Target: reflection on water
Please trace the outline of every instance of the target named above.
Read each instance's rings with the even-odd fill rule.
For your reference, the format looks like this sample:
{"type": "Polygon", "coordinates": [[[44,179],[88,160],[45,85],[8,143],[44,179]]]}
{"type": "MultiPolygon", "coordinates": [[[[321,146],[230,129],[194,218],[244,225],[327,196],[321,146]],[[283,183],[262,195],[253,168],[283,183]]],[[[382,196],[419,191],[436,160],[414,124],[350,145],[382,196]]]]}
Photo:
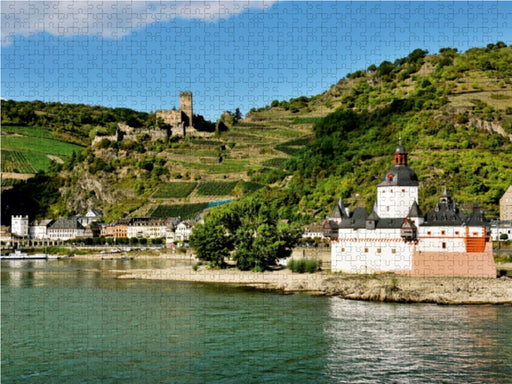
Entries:
{"type": "Polygon", "coordinates": [[[414,376],[414,382],[489,382],[502,383],[512,379],[512,338],[510,334],[512,327],[512,312],[510,307],[488,306],[442,306],[426,304],[398,304],[349,301],[333,298],[330,302],[330,321],[325,331],[331,339],[331,346],[329,356],[329,370],[336,379],[352,382],[407,382],[414,376]]]}
{"type": "Polygon", "coordinates": [[[66,260],[2,262],[2,340],[2,382],[53,383],[158,383],[188,382],[243,383],[248,382],[293,383],[512,383],[512,306],[442,306],[427,304],[401,304],[349,301],[334,297],[314,297],[306,295],[283,295],[220,285],[156,281],[118,280],[113,270],[161,268],[184,262],[160,259],[84,261],[66,260]]]}
{"type": "Polygon", "coordinates": [[[70,258],[56,260],[19,260],[1,261],[1,278],[3,283],[13,286],[22,287],[38,286],[48,284],[55,284],[60,280],[69,286],[70,277],[72,286],[79,287],[95,286],[100,287],[108,281],[112,284],[112,278],[116,276],[117,271],[126,271],[136,269],[159,269],[168,268],[178,265],[189,265],[192,263],[187,260],[179,260],[155,258],[141,259],[132,260],[128,259],[96,260],[82,260],[70,258]]]}

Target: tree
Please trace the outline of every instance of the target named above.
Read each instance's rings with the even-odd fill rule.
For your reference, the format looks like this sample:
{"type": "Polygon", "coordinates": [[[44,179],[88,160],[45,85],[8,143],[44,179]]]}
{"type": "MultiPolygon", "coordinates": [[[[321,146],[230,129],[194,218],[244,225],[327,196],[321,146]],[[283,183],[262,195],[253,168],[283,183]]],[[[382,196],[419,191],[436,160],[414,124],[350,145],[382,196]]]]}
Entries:
{"type": "Polygon", "coordinates": [[[236,108],[234,116],[233,117],[233,121],[235,125],[239,120],[243,119],[242,118],[242,115],[239,108],[236,108]]]}
{"type": "Polygon", "coordinates": [[[196,250],[196,255],[200,260],[209,262],[212,266],[224,268],[225,266],[225,258],[229,257],[231,248],[230,238],[226,236],[224,227],[221,225],[212,225],[211,220],[205,220],[205,224],[196,224],[193,228],[189,241],[190,246],[196,250]]]}
{"type": "Polygon", "coordinates": [[[205,223],[194,226],[190,241],[191,246],[196,250],[198,259],[210,262],[213,266],[225,267],[224,258],[231,256],[236,262],[237,268],[241,270],[251,270],[262,271],[275,264],[277,259],[288,256],[300,235],[300,230],[298,226],[279,223],[277,213],[259,199],[251,197],[233,202],[226,206],[219,207],[212,211],[210,215],[205,218],[205,223]]]}

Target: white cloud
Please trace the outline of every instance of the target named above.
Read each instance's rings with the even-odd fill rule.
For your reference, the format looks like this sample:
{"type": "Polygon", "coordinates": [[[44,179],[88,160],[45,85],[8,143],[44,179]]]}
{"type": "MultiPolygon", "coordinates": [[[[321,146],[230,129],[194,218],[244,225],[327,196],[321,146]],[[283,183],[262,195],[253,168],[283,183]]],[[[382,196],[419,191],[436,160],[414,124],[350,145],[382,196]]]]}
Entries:
{"type": "Polygon", "coordinates": [[[118,38],[129,34],[132,30],[141,28],[152,23],[172,20],[177,18],[194,19],[212,22],[238,14],[249,8],[265,9],[270,7],[275,1],[192,1],[176,2],[162,1],[158,2],[136,1],[1,1],[1,20],[2,44],[9,44],[14,35],[28,36],[40,32],[47,32],[53,35],[62,36],[96,35],[108,38],[118,38]]]}

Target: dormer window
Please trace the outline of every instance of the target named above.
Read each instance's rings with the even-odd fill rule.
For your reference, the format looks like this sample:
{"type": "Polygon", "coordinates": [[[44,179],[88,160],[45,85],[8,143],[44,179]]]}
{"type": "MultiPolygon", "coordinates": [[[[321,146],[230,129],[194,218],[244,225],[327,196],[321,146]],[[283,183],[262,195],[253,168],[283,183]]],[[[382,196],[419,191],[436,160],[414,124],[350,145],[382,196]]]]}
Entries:
{"type": "Polygon", "coordinates": [[[388,174],[388,180],[389,182],[393,181],[393,175],[392,174],[388,174]]]}

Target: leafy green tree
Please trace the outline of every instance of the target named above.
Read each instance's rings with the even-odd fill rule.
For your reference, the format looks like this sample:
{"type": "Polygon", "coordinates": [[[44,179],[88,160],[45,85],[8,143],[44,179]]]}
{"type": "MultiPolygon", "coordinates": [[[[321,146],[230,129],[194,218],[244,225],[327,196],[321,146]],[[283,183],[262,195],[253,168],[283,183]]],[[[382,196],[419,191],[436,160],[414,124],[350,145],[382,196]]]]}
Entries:
{"type": "Polygon", "coordinates": [[[189,240],[191,247],[195,249],[197,257],[201,260],[211,263],[212,266],[224,268],[226,266],[225,259],[229,257],[231,248],[231,240],[225,233],[225,228],[221,225],[213,223],[214,220],[207,219],[204,224],[196,224],[193,228],[193,230],[189,240]]]}
{"type": "Polygon", "coordinates": [[[218,208],[212,211],[211,215],[206,217],[204,225],[199,224],[194,227],[190,242],[191,246],[196,250],[198,258],[211,263],[216,266],[223,267],[225,258],[231,256],[236,262],[237,268],[241,270],[251,270],[262,271],[275,264],[277,259],[288,256],[300,235],[300,228],[295,225],[291,225],[279,222],[276,210],[253,196],[218,208]]]}

